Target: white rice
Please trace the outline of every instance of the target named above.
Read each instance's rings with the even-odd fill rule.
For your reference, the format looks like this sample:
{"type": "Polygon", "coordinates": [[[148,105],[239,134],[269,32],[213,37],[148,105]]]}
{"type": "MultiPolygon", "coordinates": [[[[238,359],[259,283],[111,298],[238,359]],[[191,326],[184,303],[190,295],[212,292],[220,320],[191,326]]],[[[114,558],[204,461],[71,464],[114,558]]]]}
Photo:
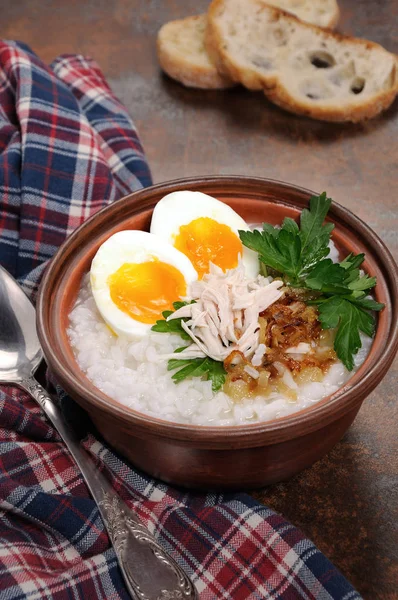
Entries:
{"type": "MultiPolygon", "coordinates": [[[[310,406],[339,389],[352,376],[341,362],[332,365],[322,382],[297,385],[297,401],[292,401],[281,394],[273,393],[269,398],[257,397],[236,404],[224,392],[212,393],[211,382],[194,378],[175,384],[167,370],[167,361],[160,359],[160,355],[170,354],[181,345],[181,337],[168,334],[151,332],[146,338],[134,341],[113,335],[99,314],[94,301],[87,276],[84,280],[75,305],[70,315],[69,338],[78,363],[91,381],[104,393],[126,406],[146,414],[173,422],[206,425],[237,425],[269,420],[291,414],[310,406]]],[[[367,356],[372,342],[371,338],[363,336],[361,349],[355,357],[355,369],[359,367],[367,356]]]]}

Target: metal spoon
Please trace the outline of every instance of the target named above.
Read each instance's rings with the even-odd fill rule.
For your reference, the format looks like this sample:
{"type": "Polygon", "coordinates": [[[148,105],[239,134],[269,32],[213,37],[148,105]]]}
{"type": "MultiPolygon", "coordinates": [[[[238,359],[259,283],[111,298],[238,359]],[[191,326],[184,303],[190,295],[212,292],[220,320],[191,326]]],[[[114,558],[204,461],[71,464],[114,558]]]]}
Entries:
{"type": "Polygon", "coordinates": [[[117,556],[124,579],[132,598],[139,600],[180,600],[197,599],[198,595],[192,583],[184,572],[169,554],[164,551],[150,532],[117,494],[106,478],[96,467],[65,420],[58,405],[34,378],[34,374],[43,357],[35,326],[35,309],[18,284],[4,269],[0,266],[0,383],[15,384],[25,390],[37,401],[60,434],[79,468],[97,505],[117,556]]]}

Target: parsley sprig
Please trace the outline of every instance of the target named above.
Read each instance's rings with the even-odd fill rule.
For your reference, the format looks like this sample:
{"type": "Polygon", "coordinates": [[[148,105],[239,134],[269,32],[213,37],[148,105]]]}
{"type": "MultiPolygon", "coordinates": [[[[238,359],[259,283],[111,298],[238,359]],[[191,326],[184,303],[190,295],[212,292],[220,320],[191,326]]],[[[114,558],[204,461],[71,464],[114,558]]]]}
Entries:
{"type": "Polygon", "coordinates": [[[364,254],[355,255],[350,254],[341,263],[335,263],[328,258],[330,237],[335,225],[324,222],[332,201],[324,193],[319,196],[315,196],[310,199],[309,208],[302,211],[299,226],[292,218],[285,218],[280,228],[264,223],[262,231],[238,231],[243,244],[258,253],[265,274],[269,273],[277,277],[281,277],[287,286],[307,290],[309,301],[318,305],[320,322],[323,329],[337,328],[334,346],[337,355],[349,371],[354,368],[354,357],[361,346],[360,331],[372,337],[375,327],[375,319],[369,311],[379,311],[385,306],[367,297],[370,291],[376,284],[376,278],[361,273],[360,268],[364,260],[364,254]]]}
{"type": "MultiPolygon", "coordinates": [[[[167,367],[169,371],[177,370],[171,377],[176,384],[185,379],[193,377],[200,377],[206,380],[211,380],[213,393],[219,391],[225,383],[226,373],[222,362],[217,361],[209,357],[204,358],[184,359],[170,359],[167,367]]],[[[190,320],[184,317],[173,319],[167,322],[167,319],[174,311],[163,311],[162,315],[164,319],[158,320],[152,328],[153,331],[171,333],[179,335],[184,340],[190,340],[191,338],[183,328],[180,322],[190,320]]],[[[180,301],[172,303],[175,311],[195,301],[187,302],[180,301]]],[[[176,349],[176,353],[182,352],[186,346],[176,349]]]]}
{"type": "Polygon", "coordinates": [[[182,321],[188,321],[188,318],[181,318],[173,319],[167,322],[167,319],[171,314],[184,306],[194,303],[195,301],[188,302],[182,301],[178,301],[173,303],[174,311],[166,311],[162,312],[163,320],[157,320],[155,325],[152,326],[152,331],[160,332],[165,333],[170,333],[180,335],[181,338],[185,340],[190,340],[191,339],[189,335],[183,328],[181,324],[182,321]]]}
{"type": "Polygon", "coordinates": [[[300,286],[305,275],[311,268],[328,255],[329,251],[328,245],[331,233],[334,227],[332,223],[322,224],[330,207],[331,201],[324,192],[321,196],[310,198],[310,209],[304,209],[301,214],[300,226],[292,219],[286,216],[280,229],[264,222],[262,231],[240,231],[239,233],[242,243],[259,254],[260,261],[276,273],[282,275],[292,285],[300,286]]]}
{"type": "Polygon", "coordinates": [[[179,369],[171,376],[175,383],[177,383],[189,377],[201,377],[212,382],[212,390],[216,392],[221,389],[225,382],[226,376],[226,372],[222,362],[213,359],[209,357],[204,358],[186,359],[172,359],[168,361],[168,371],[179,369]]]}

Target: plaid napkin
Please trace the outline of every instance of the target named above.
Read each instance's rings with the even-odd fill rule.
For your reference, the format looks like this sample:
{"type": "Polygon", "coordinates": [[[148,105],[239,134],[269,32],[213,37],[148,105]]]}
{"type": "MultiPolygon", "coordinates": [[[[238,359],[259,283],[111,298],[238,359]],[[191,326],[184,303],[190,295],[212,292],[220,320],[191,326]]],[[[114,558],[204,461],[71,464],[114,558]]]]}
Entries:
{"type": "MultiPolygon", "coordinates": [[[[69,233],[99,208],[128,193],[151,183],[150,173],[135,128],[124,108],[112,93],[99,69],[93,61],[78,55],[62,56],[48,68],[24,44],[0,41],[0,176],[1,198],[0,227],[0,261],[23,285],[33,299],[46,262],[69,233]]],[[[67,450],[36,404],[22,391],[14,387],[0,386],[0,593],[2,599],[107,599],[128,598],[116,560],[95,504],[67,450]]],[[[189,493],[169,487],[133,469],[90,433],[83,442],[100,469],[104,470],[118,492],[191,577],[202,599],[329,599],[353,600],[361,597],[326,558],[305,536],[282,517],[243,494],[189,493]]],[[[78,408],[69,398],[68,406],[78,408]]]]}

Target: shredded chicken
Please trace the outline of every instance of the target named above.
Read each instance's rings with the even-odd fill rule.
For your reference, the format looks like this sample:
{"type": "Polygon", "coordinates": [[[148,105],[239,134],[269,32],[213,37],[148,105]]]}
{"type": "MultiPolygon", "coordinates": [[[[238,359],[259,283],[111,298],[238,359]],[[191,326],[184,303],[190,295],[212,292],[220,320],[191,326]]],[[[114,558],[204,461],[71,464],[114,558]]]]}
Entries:
{"type": "Polygon", "coordinates": [[[290,354],[305,354],[312,353],[313,351],[311,346],[309,343],[301,342],[296,345],[298,346],[288,348],[285,352],[285,353],[290,354]]]}
{"type": "Polygon", "coordinates": [[[244,366],[244,370],[248,375],[254,379],[258,379],[259,377],[259,372],[253,367],[249,365],[244,366]]]}
{"type": "Polygon", "coordinates": [[[254,279],[246,278],[244,268],[242,264],[235,268],[224,273],[218,266],[211,264],[209,273],[200,280],[195,282],[190,286],[189,295],[196,302],[181,308],[173,313],[167,320],[184,317],[190,319],[186,321],[181,321],[181,325],[192,340],[192,344],[181,353],[176,355],[180,358],[189,356],[191,358],[208,356],[218,361],[224,361],[233,351],[238,351],[246,358],[252,357],[256,352],[260,343],[259,334],[259,314],[263,312],[282,297],[284,292],[280,289],[283,285],[282,281],[275,280],[271,283],[261,275],[254,279]]]}
{"type": "Polygon", "coordinates": [[[251,361],[253,366],[258,367],[256,366],[261,366],[263,357],[264,357],[266,351],[266,347],[264,343],[260,343],[255,352],[251,361]]]}

